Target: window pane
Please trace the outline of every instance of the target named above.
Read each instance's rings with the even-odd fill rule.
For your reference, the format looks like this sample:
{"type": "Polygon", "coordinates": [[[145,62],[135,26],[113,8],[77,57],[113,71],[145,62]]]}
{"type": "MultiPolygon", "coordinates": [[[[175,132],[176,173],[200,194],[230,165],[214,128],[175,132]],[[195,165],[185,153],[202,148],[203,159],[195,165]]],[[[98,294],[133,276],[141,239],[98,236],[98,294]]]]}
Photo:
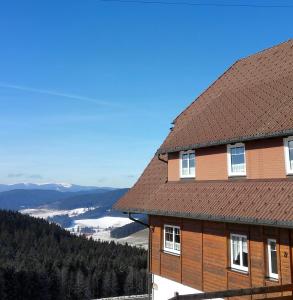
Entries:
{"type": "Polygon", "coordinates": [[[184,175],[188,175],[188,162],[189,158],[188,154],[183,154],[182,157],[182,174],[184,175]]]}
{"type": "Polygon", "coordinates": [[[182,156],[182,167],[184,168],[188,168],[188,155],[186,154],[182,156]]]}
{"type": "Polygon", "coordinates": [[[165,249],[170,249],[170,251],[174,251],[174,250],[179,252],[181,247],[180,244],[180,228],[173,227],[169,226],[165,226],[165,249]]]}
{"type": "Polygon", "coordinates": [[[293,141],[289,141],[288,144],[289,154],[289,158],[290,168],[293,169],[293,141]]]}
{"type": "Polygon", "coordinates": [[[235,236],[232,236],[232,256],[233,264],[241,266],[240,265],[240,238],[235,236]]]}
{"type": "Polygon", "coordinates": [[[236,148],[231,148],[231,170],[233,173],[244,172],[245,170],[245,160],[244,147],[234,147],[236,148]]]}
{"type": "Polygon", "coordinates": [[[175,228],[175,241],[176,243],[180,243],[180,232],[179,228],[175,228]]]}
{"type": "Polygon", "coordinates": [[[271,261],[271,273],[278,274],[277,265],[277,255],[276,246],[276,242],[272,241],[270,241],[271,261]]]}
{"type": "Polygon", "coordinates": [[[244,154],[234,154],[236,155],[232,155],[232,164],[235,165],[240,164],[244,164],[244,154]]]}
{"type": "Polygon", "coordinates": [[[182,154],[181,161],[181,174],[184,176],[194,176],[195,174],[195,153],[184,153],[186,154],[182,154]]]}
{"type": "Polygon", "coordinates": [[[190,161],[195,159],[195,154],[194,153],[190,153],[189,156],[190,161]]]}
{"type": "Polygon", "coordinates": [[[240,155],[244,154],[244,148],[245,147],[242,146],[234,148],[235,149],[235,153],[236,155],[240,155]]]}
{"type": "Polygon", "coordinates": [[[194,175],[195,173],[195,154],[193,153],[192,152],[189,156],[189,173],[190,175],[194,175]]]}
{"type": "Polygon", "coordinates": [[[173,242],[166,241],[165,244],[165,248],[172,249],[173,249],[173,242]]]}
{"type": "Polygon", "coordinates": [[[182,168],[182,175],[188,175],[188,168],[182,168]]]}
{"type": "Polygon", "coordinates": [[[166,236],[166,240],[171,241],[173,241],[173,228],[171,227],[165,227],[166,236]]]}
{"type": "Polygon", "coordinates": [[[190,154],[189,159],[189,164],[190,168],[194,168],[195,166],[195,154],[190,154]]]}
{"type": "Polygon", "coordinates": [[[165,247],[171,249],[173,249],[173,228],[171,227],[165,227],[165,247]]]}
{"type": "Polygon", "coordinates": [[[243,253],[242,251],[243,259],[243,265],[244,267],[248,267],[248,253],[247,240],[246,238],[242,238],[242,249],[243,253]]]}
{"type": "Polygon", "coordinates": [[[166,241],[174,242],[173,241],[173,235],[169,233],[166,233],[166,241]]]}
{"type": "Polygon", "coordinates": [[[179,228],[175,228],[175,245],[174,243],[175,250],[180,251],[180,230],[179,228]]]}

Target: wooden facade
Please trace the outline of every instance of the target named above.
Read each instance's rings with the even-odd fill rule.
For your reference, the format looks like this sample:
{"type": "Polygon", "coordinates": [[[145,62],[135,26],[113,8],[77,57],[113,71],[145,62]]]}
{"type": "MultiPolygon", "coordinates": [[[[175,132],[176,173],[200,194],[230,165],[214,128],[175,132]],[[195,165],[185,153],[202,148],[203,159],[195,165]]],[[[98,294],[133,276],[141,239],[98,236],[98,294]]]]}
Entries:
{"type": "MultiPolygon", "coordinates": [[[[183,219],[170,217],[150,216],[149,219],[151,227],[150,234],[151,245],[150,250],[150,261],[151,273],[164,277],[205,292],[231,289],[257,287],[262,286],[281,285],[292,283],[293,245],[293,231],[288,229],[259,226],[183,219]],[[230,264],[230,235],[231,233],[248,235],[248,247],[249,267],[247,273],[231,269],[230,264]],[[164,252],[163,242],[164,224],[178,225],[181,229],[181,255],[176,255],[164,252]],[[273,280],[268,278],[267,253],[267,239],[277,239],[278,280],[273,280]]],[[[269,297],[284,296],[290,294],[290,292],[283,292],[283,294],[270,294],[269,297]]],[[[240,299],[249,299],[251,296],[245,296],[240,299]]],[[[263,298],[263,296],[252,296],[254,298],[263,298]]]]}

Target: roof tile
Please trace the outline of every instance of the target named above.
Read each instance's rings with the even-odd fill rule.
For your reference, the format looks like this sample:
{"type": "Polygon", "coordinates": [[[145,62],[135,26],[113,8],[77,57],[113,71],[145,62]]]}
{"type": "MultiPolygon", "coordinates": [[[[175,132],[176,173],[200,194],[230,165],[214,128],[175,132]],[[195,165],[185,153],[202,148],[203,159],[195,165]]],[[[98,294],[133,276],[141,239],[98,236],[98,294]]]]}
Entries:
{"type": "Polygon", "coordinates": [[[224,144],[228,141],[232,141],[271,136],[277,133],[287,131],[293,132],[293,121],[290,115],[293,109],[292,103],[293,99],[293,39],[287,42],[244,59],[238,61],[233,65],[186,109],[176,118],[173,129],[159,149],[160,153],[170,152],[183,149],[203,147],[212,144],[224,144]]]}

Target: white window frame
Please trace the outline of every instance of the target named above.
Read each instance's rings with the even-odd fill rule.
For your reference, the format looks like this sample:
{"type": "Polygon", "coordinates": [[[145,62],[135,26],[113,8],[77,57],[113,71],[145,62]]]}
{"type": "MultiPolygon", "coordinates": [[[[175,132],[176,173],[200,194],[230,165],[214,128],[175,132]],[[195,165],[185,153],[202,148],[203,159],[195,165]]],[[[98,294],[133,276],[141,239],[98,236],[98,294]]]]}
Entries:
{"type": "Polygon", "coordinates": [[[248,272],[248,267],[243,266],[243,255],[240,255],[240,265],[237,265],[233,263],[233,237],[241,238],[241,251],[243,252],[242,238],[245,238],[247,242],[247,247],[248,263],[249,265],[249,252],[248,241],[248,237],[245,235],[243,235],[231,233],[230,236],[230,252],[231,268],[236,270],[245,271],[243,272],[248,272]]]}
{"type": "Polygon", "coordinates": [[[284,145],[285,159],[285,163],[286,171],[287,175],[293,175],[293,166],[291,169],[290,163],[290,159],[289,146],[289,142],[293,141],[293,136],[289,136],[291,137],[284,138],[284,145]]]}
{"type": "Polygon", "coordinates": [[[182,254],[181,253],[181,231],[180,226],[171,225],[165,224],[164,226],[164,252],[172,253],[178,255],[182,254]],[[166,244],[166,227],[169,227],[173,229],[173,249],[168,248],[165,246],[166,244]],[[180,237],[180,250],[175,250],[175,229],[179,229],[180,237]]]}
{"type": "MultiPolygon", "coordinates": [[[[180,154],[180,178],[195,178],[196,176],[196,157],[195,157],[195,161],[194,174],[188,174],[186,175],[182,173],[182,159],[184,154],[193,154],[195,155],[195,150],[190,150],[186,151],[181,151],[180,154]]],[[[188,161],[188,170],[189,168],[189,159],[188,161]]]]}
{"type": "Polygon", "coordinates": [[[246,176],[246,155],[245,144],[243,143],[238,143],[234,144],[228,144],[227,147],[227,152],[228,170],[228,175],[229,177],[238,176],[246,176]],[[232,172],[231,152],[231,149],[236,148],[238,147],[244,147],[244,171],[242,172],[232,172]]]}
{"type": "MultiPolygon", "coordinates": [[[[271,255],[271,244],[269,243],[274,242],[276,245],[276,257],[278,256],[277,253],[277,243],[276,239],[268,239],[267,242],[268,259],[268,273],[269,277],[274,279],[278,279],[278,273],[274,273],[272,272],[271,255]]],[[[277,263],[277,269],[278,267],[278,261],[277,263]]]]}

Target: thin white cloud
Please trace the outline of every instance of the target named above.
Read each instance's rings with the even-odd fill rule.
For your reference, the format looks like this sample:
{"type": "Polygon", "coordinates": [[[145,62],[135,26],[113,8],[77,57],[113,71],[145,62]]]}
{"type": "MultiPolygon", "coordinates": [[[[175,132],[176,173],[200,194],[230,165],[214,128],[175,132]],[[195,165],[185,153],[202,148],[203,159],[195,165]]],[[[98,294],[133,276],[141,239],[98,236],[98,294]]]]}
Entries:
{"type": "Polygon", "coordinates": [[[39,174],[33,174],[17,173],[11,173],[6,176],[9,178],[22,178],[37,179],[43,179],[43,177],[39,174]]]}
{"type": "Polygon", "coordinates": [[[26,174],[22,173],[10,173],[10,175],[9,173],[7,177],[10,178],[19,178],[24,176],[26,174]]]}
{"type": "Polygon", "coordinates": [[[0,87],[11,89],[28,92],[54,96],[68,99],[72,100],[83,101],[102,106],[112,106],[116,104],[110,102],[99,100],[92,98],[79,95],[72,94],[49,90],[41,89],[34,88],[25,86],[11,84],[3,82],[0,82],[0,87]]]}
{"type": "Polygon", "coordinates": [[[40,175],[38,174],[32,174],[34,175],[30,175],[29,178],[32,179],[39,179],[40,180],[44,178],[40,175]]]}

